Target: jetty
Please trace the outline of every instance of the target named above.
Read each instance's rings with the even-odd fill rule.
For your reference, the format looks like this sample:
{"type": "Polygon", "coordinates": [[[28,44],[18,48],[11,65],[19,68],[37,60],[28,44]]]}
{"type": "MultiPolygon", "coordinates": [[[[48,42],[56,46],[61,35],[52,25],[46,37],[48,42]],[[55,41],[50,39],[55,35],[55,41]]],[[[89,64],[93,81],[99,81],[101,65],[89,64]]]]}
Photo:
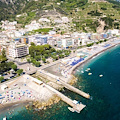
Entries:
{"type": "Polygon", "coordinates": [[[71,91],[72,91],[86,98],[90,99],[90,95],[89,94],[82,91],[72,86],[65,82],[61,79],[59,81],[63,86],[71,91]]]}
{"type": "MultiPolygon", "coordinates": [[[[28,75],[24,75],[24,79],[23,77],[24,81],[28,82],[27,81],[33,80],[31,81],[35,82],[34,85],[36,88],[37,90],[39,86],[40,87],[44,87],[50,90],[51,91],[56,95],[61,98],[62,102],[63,101],[72,107],[74,111],[78,112],[79,114],[80,112],[81,111],[87,106],[81,103],[82,102],[75,104],[77,103],[72,102],[74,101],[72,100],[71,99],[60,92],[52,87],[46,84],[39,80],[28,75]],[[36,82],[36,86],[35,84],[36,82]],[[30,79],[27,79],[28,78],[30,79]]],[[[29,83],[32,84],[32,82],[29,83]]],[[[28,86],[28,83],[27,84],[28,86]]],[[[39,92],[38,93],[39,95],[39,92]]]]}
{"type": "Polygon", "coordinates": [[[74,100],[72,100],[66,96],[55,89],[47,85],[44,86],[46,87],[53,92],[58,96],[60,97],[62,101],[63,101],[72,107],[74,110],[75,111],[79,113],[81,112],[79,111],[83,111],[81,110],[87,106],[82,104],[83,103],[77,104],[76,104],[72,101],[74,100]]]}
{"type": "Polygon", "coordinates": [[[71,91],[76,93],[88,99],[90,99],[90,95],[89,94],[82,91],[76,88],[65,82],[65,79],[64,81],[65,77],[64,79],[61,77],[59,77],[50,73],[47,73],[47,72],[43,70],[39,70],[38,72],[38,76],[39,75],[43,78],[49,80],[53,82],[57,82],[57,83],[62,85],[64,87],[71,91]]]}

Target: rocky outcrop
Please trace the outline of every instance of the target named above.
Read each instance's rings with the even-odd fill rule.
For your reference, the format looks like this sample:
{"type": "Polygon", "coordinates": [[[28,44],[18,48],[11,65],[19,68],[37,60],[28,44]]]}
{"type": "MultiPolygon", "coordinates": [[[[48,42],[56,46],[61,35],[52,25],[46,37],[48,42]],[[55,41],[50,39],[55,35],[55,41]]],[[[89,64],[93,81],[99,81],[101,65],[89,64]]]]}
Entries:
{"type": "MultiPolygon", "coordinates": [[[[58,95],[53,95],[49,100],[40,102],[41,101],[34,101],[32,105],[33,108],[38,110],[42,110],[42,109],[46,110],[47,107],[49,107],[54,104],[59,102],[60,101],[60,97],[56,96],[58,95]]],[[[30,109],[30,105],[28,105],[30,104],[26,105],[26,109],[30,109]]]]}

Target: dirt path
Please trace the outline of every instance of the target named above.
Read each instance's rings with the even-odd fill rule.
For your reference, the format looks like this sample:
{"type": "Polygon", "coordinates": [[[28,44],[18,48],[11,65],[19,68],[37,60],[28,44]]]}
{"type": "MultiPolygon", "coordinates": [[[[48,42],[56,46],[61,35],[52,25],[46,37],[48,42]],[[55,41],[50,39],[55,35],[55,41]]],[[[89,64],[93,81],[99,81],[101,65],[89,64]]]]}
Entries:
{"type": "Polygon", "coordinates": [[[97,21],[100,23],[99,27],[97,27],[97,31],[98,33],[102,33],[104,31],[105,23],[104,21],[100,20],[97,21]]]}

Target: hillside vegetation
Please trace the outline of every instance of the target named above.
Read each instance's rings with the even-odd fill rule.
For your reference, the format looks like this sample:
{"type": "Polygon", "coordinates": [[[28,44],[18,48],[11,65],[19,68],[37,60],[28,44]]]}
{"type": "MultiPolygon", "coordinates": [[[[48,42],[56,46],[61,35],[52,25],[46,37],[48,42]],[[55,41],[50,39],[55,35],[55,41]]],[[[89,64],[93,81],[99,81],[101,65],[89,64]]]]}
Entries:
{"type": "MultiPolygon", "coordinates": [[[[48,10],[48,14],[51,15],[52,15],[52,13],[58,14],[60,16],[66,16],[71,19],[69,27],[70,26],[69,32],[70,31],[80,31],[89,32],[91,31],[96,32],[96,28],[100,25],[99,20],[103,20],[105,23],[104,31],[105,30],[113,28],[119,29],[120,25],[119,26],[120,18],[120,3],[112,0],[108,0],[108,2],[89,2],[86,0],[61,0],[40,0],[36,1],[30,0],[29,1],[25,0],[17,0],[12,4],[7,5],[4,3],[0,4],[1,8],[0,9],[1,13],[0,20],[3,20],[8,19],[12,21],[15,20],[17,20],[20,25],[21,23],[23,28],[26,24],[28,24],[33,20],[37,20],[44,16],[46,14],[44,10],[48,10]],[[22,16],[18,17],[15,16],[19,14],[22,16]],[[24,15],[21,14],[25,13],[24,15]]],[[[54,24],[51,24],[53,25],[49,27],[54,27],[54,24]]]]}

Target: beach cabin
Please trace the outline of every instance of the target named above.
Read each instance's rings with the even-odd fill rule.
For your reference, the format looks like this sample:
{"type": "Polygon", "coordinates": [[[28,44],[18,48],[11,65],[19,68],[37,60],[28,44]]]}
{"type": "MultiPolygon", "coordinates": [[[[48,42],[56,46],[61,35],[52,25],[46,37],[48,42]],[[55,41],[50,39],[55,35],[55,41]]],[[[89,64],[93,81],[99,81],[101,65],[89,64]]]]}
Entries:
{"type": "Polygon", "coordinates": [[[1,86],[1,90],[3,90],[3,91],[9,87],[5,84],[4,84],[2,85],[1,86]]]}
{"type": "Polygon", "coordinates": [[[85,54],[81,53],[77,53],[77,57],[82,58],[80,57],[85,57],[85,54]]]}

